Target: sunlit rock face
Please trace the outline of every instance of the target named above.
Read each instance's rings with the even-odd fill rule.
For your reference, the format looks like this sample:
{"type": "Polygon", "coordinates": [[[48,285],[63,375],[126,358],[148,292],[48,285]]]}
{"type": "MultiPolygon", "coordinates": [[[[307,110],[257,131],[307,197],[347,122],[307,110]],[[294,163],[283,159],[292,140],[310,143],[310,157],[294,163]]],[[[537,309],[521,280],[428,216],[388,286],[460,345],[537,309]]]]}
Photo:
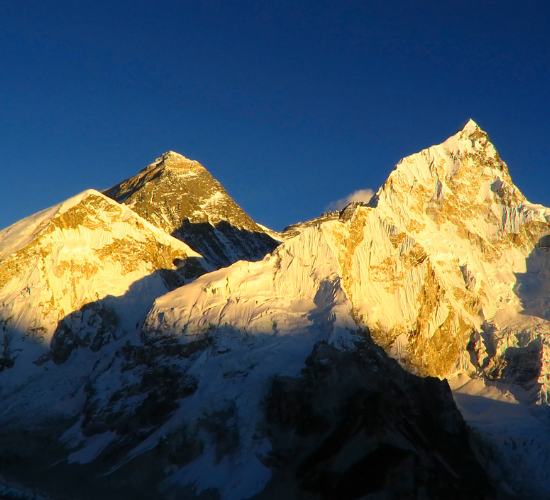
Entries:
{"type": "Polygon", "coordinates": [[[359,208],[354,216],[370,222],[362,223],[364,236],[355,253],[357,265],[349,278],[347,290],[357,308],[357,312],[371,329],[375,338],[388,349],[394,348],[420,371],[440,376],[449,375],[457,367],[464,366],[464,349],[472,333],[481,332],[482,327],[504,311],[520,312],[523,305],[514,290],[517,274],[526,271],[526,260],[548,228],[546,208],[528,203],[512,182],[507,169],[486,134],[471,120],[463,130],[443,143],[406,158],[400,162],[370,204],[374,213],[370,216],[368,208],[359,208]],[[388,238],[372,237],[369,225],[373,219],[387,225],[391,246],[387,242],[388,238]],[[359,261],[367,255],[370,260],[368,266],[361,266],[359,261]]]}
{"type": "Polygon", "coordinates": [[[57,363],[66,360],[73,349],[79,346],[96,350],[124,333],[135,330],[156,297],[191,278],[205,272],[201,265],[202,257],[177,239],[169,237],[133,212],[91,189],[61,204],[21,221],[0,232],[0,317],[3,335],[1,369],[11,368],[19,357],[40,364],[51,356],[57,363]],[[51,355],[36,357],[48,350],[51,341],[51,355]]]}
{"type": "MultiPolygon", "coordinates": [[[[228,322],[241,328],[263,331],[272,324],[296,326],[294,321],[303,322],[316,307],[316,298],[329,283],[338,289],[349,306],[348,321],[367,326],[376,342],[417,373],[445,377],[468,365],[471,358],[465,347],[484,332],[498,314],[522,312],[524,303],[517,293],[517,275],[527,271],[527,256],[544,251],[536,249],[537,241],[548,231],[547,208],[528,203],[512,182],[506,167],[483,131],[471,120],[465,128],[442,144],[430,148],[401,161],[369,205],[354,204],[340,213],[329,214],[317,220],[292,227],[286,242],[262,262],[235,266],[227,273],[209,275],[207,287],[195,285],[174,293],[188,298],[192,312],[169,296],[161,300],[170,313],[163,313],[164,323],[174,316],[189,331],[209,324],[218,325],[228,322]]],[[[479,357],[490,356],[482,344],[476,346],[479,357]]]]}
{"type": "Polygon", "coordinates": [[[168,152],[143,169],[139,174],[105,191],[104,194],[127,205],[148,221],[183,241],[206,258],[210,264],[216,267],[224,267],[240,260],[258,261],[274,249],[278,243],[272,238],[275,234],[254,222],[235,202],[216,179],[199,163],[174,152],[168,152]]]}
{"type": "MultiPolygon", "coordinates": [[[[450,375],[455,368],[463,368],[467,360],[464,348],[470,338],[474,364],[492,378],[506,378],[525,385],[537,384],[537,397],[546,401],[548,365],[543,361],[547,359],[548,307],[548,261],[545,248],[540,248],[549,230],[550,211],[546,208],[529,203],[512,182],[506,165],[501,159],[485,133],[471,120],[463,130],[443,143],[406,158],[400,162],[371,204],[382,219],[398,228],[398,238],[409,238],[425,252],[427,268],[421,286],[398,303],[404,313],[400,322],[395,322],[396,314],[386,309],[378,318],[372,318],[373,305],[357,303],[358,312],[382,344],[391,348],[397,335],[406,334],[402,337],[406,357],[418,368],[437,375],[450,375]],[[521,364],[524,368],[517,368],[518,356],[523,356],[521,364]]],[[[350,290],[352,296],[366,297],[356,276],[350,290]]],[[[392,284],[397,284],[402,276],[395,266],[390,272],[392,284]]]]}

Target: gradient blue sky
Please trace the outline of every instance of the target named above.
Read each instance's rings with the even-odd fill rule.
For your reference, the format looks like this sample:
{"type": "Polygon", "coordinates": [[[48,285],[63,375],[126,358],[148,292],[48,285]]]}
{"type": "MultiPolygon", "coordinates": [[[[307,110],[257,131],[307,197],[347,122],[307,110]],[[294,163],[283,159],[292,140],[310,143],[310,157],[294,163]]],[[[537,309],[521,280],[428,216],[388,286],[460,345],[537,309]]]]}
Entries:
{"type": "Polygon", "coordinates": [[[102,190],[134,174],[169,149],[201,162],[255,220],[275,229],[320,215],[329,203],[359,189],[378,189],[399,159],[445,139],[473,118],[489,135],[509,167],[515,183],[532,202],[550,205],[550,1],[330,1],[177,1],[0,0],[0,228],[89,188],[102,190]]]}

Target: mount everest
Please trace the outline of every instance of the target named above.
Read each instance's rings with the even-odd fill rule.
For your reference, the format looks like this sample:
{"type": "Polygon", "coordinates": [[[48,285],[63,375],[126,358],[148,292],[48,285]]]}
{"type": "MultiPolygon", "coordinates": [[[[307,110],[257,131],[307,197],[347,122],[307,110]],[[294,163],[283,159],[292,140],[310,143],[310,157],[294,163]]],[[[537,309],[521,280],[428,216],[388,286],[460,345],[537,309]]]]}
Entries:
{"type": "Polygon", "coordinates": [[[275,233],[252,221],[200,164],[170,151],[135,176],[102,193],[90,190],[0,231],[0,319],[2,326],[0,373],[0,473],[16,493],[30,498],[247,498],[547,498],[550,491],[550,430],[548,422],[550,278],[545,236],[549,233],[550,209],[529,203],[513,184],[508,169],[485,133],[472,121],[442,144],[401,160],[368,205],[358,203],[275,233]]]}
{"type": "Polygon", "coordinates": [[[137,175],[105,191],[106,195],[128,206],[148,221],[186,243],[199,253],[215,267],[223,267],[240,260],[259,260],[277,246],[277,235],[256,223],[230,198],[224,189],[202,165],[173,152],[168,152],[144,169],[137,175]]]}

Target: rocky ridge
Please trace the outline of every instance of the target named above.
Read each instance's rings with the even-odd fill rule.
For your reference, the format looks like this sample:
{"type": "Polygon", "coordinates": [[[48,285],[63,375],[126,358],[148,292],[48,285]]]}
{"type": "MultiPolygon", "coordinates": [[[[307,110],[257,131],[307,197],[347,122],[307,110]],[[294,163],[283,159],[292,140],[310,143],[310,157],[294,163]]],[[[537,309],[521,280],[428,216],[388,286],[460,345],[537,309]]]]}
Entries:
{"type": "Polygon", "coordinates": [[[170,151],[161,156],[137,175],[105,191],[105,195],[127,205],[148,221],[184,242],[207,259],[210,264],[216,267],[224,267],[240,260],[260,260],[277,246],[277,234],[254,222],[235,202],[220,184],[202,165],[177,153],[170,151]]]}

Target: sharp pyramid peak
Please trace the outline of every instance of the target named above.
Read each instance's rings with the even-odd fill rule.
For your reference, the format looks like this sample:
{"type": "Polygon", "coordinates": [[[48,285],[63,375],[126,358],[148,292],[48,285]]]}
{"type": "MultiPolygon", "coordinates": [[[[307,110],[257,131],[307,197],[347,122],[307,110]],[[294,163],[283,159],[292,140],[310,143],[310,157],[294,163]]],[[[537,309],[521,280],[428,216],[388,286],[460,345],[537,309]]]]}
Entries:
{"type": "Polygon", "coordinates": [[[432,148],[437,148],[441,147],[455,154],[465,153],[480,154],[492,158],[498,158],[498,154],[494,146],[491,142],[487,133],[479,127],[479,126],[473,119],[469,119],[463,128],[458,130],[457,133],[450,137],[440,145],[433,146],[432,148]]]}
{"type": "Polygon", "coordinates": [[[159,157],[159,159],[164,160],[172,159],[175,160],[194,161],[177,152],[171,150],[164,153],[164,154],[159,157]]]}
{"type": "Polygon", "coordinates": [[[499,191],[500,200],[506,193],[506,200],[520,202],[525,198],[513,183],[506,164],[500,158],[496,149],[485,132],[471,118],[463,128],[443,142],[406,157],[399,161],[396,167],[390,174],[386,182],[377,193],[370,205],[380,206],[385,205],[392,206],[392,210],[402,213],[404,206],[408,211],[414,203],[422,213],[426,206],[437,211],[444,200],[450,200],[452,195],[464,203],[476,204],[479,200],[493,199],[491,193],[500,186],[506,186],[505,190],[499,191]],[[414,191],[418,193],[416,197],[406,194],[414,191]]]}
{"type": "Polygon", "coordinates": [[[173,167],[177,168],[186,167],[192,165],[196,167],[200,166],[202,167],[198,161],[190,159],[176,152],[172,151],[168,151],[155,160],[148,168],[152,166],[159,167],[173,167]]]}
{"type": "Polygon", "coordinates": [[[463,160],[469,155],[488,158],[490,163],[495,162],[504,168],[504,164],[501,161],[495,148],[485,131],[481,129],[473,119],[469,119],[465,126],[440,144],[436,144],[402,159],[398,163],[396,167],[396,171],[402,171],[410,169],[412,164],[424,157],[429,157],[431,162],[434,158],[438,160],[451,158],[457,169],[459,161],[464,166],[467,164],[463,160]]]}
{"type": "Polygon", "coordinates": [[[469,135],[476,132],[477,131],[481,131],[481,129],[478,125],[474,120],[470,118],[464,127],[463,126],[462,132],[464,132],[469,135]]]}
{"type": "Polygon", "coordinates": [[[473,148],[476,142],[490,149],[494,147],[489,138],[488,134],[473,120],[469,119],[465,126],[460,130],[453,136],[447,140],[444,144],[450,142],[454,137],[458,141],[466,142],[475,141],[471,143],[473,148]]]}
{"type": "Polygon", "coordinates": [[[157,175],[160,173],[169,171],[184,174],[191,173],[208,172],[198,161],[190,159],[174,151],[168,151],[157,158],[151,163],[145,167],[135,176],[124,181],[121,184],[141,178],[146,181],[150,180],[152,175],[157,175]]]}
{"type": "Polygon", "coordinates": [[[266,231],[256,224],[228,194],[220,183],[197,161],[188,159],[174,151],[168,151],[136,175],[104,191],[105,195],[127,206],[152,224],[186,243],[209,260],[213,267],[218,268],[227,266],[239,260],[259,260],[274,249],[277,244],[266,231]]]}
{"type": "Polygon", "coordinates": [[[174,177],[184,178],[197,176],[207,178],[212,176],[209,173],[198,161],[190,159],[176,152],[170,150],[161,155],[135,175],[104,191],[103,194],[115,200],[120,203],[125,203],[134,194],[140,191],[147,185],[152,182],[156,185],[172,184],[174,177]]]}

